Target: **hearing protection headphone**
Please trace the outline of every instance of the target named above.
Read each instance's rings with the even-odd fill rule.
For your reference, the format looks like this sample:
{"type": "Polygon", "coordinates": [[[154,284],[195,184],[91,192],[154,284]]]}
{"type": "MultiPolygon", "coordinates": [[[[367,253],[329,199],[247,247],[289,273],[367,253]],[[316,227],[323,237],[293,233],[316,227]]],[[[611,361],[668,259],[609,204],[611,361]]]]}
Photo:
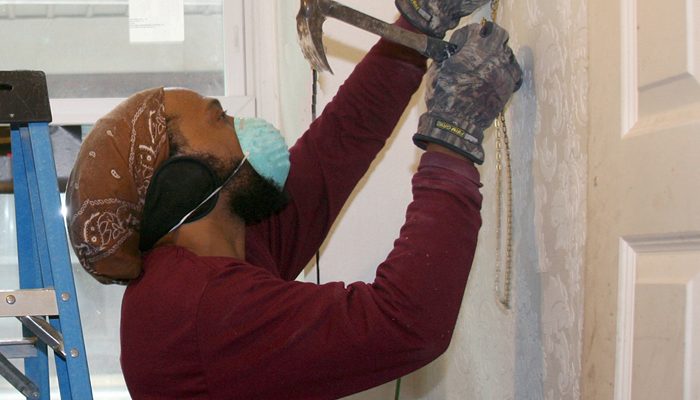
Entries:
{"type": "Polygon", "coordinates": [[[184,222],[193,222],[204,217],[213,210],[219,197],[218,193],[202,204],[205,199],[221,186],[220,180],[210,166],[199,159],[189,156],[175,156],[164,162],[155,172],[148,188],[143,209],[140,231],[140,241],[139,246],[141,251],[150,250],[156,242],[180,222],[182,218],[194,209],[196,209],[184,222]]]}

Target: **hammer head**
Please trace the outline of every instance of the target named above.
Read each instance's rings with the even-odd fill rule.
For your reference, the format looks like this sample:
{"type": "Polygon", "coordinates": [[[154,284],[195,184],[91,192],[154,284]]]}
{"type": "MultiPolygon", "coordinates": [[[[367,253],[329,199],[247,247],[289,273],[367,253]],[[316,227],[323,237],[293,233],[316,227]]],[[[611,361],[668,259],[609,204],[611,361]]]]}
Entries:
{"type": "Polygon", "coordinates": [[[325,17],[319,0],[300,0],[300,9],[297,18],[297,28],[300,46],[305,57],[316,71],[321,72],[327,71],[333,73],[326,57],[325,50],[323,43],[323,35],[322,26],[325,21],[325,17]]]}

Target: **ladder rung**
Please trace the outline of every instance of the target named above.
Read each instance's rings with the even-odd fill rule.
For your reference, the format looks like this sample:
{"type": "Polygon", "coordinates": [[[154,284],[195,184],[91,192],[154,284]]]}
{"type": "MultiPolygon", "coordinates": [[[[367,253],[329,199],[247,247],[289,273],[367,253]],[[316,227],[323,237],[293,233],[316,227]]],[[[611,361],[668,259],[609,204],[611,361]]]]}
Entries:
{"type": "Polygon", "coordinates": [[[16,340],[0,340],[0,354],[3,354],[6,358],[10,359],[27,358],[34,357],[38,354],[35,345],[38,339],[33,337],[31,338],[27,338],[16,340]]]}
{"type": "Polygon", "coordinates": [[[0,317],[38,316],[53,316],[58,315],[58,311],[54,289],[30,289],[28,290],[4,291],[0,291],[0,317]]]}

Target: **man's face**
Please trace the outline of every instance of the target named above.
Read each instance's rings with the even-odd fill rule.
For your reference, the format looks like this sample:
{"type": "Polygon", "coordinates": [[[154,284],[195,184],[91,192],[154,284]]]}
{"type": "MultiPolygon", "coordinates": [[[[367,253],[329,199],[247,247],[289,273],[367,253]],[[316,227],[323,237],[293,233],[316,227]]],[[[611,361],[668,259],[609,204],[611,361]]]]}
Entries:
{"type": "MultiPolygon", "coordinates": [[[[165,107],[168,118],[174,119],[180,134],[185,142],[182,152],[198,158],[210,166],[222,183],[234,171],[244,157],[234,127],[233,118],[227,115],[217,100],[203,97],[192,91],[181,89],[172,89],[165,92],[165,107]]],[[[247,162],[224,187],[222,191],[230,211],[241,218],[248,224],[256,223],[280,210],[287,204],[288,198],[284,192],[278,189],[271,181],[260,176],[247,162]]]]}
{"type": "Polygon", "coordinates": [[[165,108],[168,119],[173,119],[186,143],[186,153],[208,154],[217,159],[222,161],[227,165],[231,164],[232,160],[241,159],[243,155],[234,127],[233,118],[226,114],[218,100],[204,97],[192,91],[183,89],[167,89],[165,93],[165,108]]]}

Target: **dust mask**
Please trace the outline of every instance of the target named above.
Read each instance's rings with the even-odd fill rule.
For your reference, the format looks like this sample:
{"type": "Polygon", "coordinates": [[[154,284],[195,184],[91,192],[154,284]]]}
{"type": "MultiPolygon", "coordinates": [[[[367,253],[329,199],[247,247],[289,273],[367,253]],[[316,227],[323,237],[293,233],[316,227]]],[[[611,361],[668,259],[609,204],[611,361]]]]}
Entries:
{"type": "Polygon", "coordinates": [[[284,138],[280,133],[273,125],[262,119],[254,118],[234,118],[234,125],[243,153],[248,155],[248,162],[256,172],[265,178],[272,180],[275,185],[282,191],[290,170],[289,150],[284,138]]]}

